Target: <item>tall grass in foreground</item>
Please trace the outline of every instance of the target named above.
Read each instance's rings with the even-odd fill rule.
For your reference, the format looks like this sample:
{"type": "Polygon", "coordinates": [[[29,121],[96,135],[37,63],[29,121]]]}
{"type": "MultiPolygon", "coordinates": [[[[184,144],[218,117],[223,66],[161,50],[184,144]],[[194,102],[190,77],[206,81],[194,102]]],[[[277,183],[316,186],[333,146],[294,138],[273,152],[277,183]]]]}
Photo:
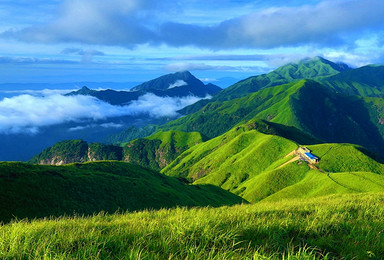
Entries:
{"type": "Polygon", "coordinates": [[[384,193],[368,193],[325,197],[307,200],[294,200],[215,208],[180,208],[165,210],[108,215],[102,213],[92,217],[68,217],[28,221],[24,220],[11,222],[0,227],[0,259],[171,259],[342,259],[377,259],[384,256],[384,193]]]}

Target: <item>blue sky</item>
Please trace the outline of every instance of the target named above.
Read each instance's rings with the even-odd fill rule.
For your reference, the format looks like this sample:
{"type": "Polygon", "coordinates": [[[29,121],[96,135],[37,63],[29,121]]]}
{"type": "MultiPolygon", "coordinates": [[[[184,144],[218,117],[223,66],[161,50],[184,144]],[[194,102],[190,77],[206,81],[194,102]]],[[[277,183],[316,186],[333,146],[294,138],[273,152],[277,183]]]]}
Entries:
{"type": "Polygon", "coordinates": [[[334,61],[342,61],[354,66],[360,66],[371,63],[384,63],[384,0],[314,0],[304,1],[290,0],[254,1],[232,0],[183,0],[179,1],[139,0],[0,0],[0,83],[55,83],[89,81],[94,82],[112,82],[145,81],[164,74],[182,70],[189,70],[200,78],[214,83],[218,78],[227,77],[242,78],[267,72],[290,61],[295,61],[305,57],[322,56],[334,61]]]}

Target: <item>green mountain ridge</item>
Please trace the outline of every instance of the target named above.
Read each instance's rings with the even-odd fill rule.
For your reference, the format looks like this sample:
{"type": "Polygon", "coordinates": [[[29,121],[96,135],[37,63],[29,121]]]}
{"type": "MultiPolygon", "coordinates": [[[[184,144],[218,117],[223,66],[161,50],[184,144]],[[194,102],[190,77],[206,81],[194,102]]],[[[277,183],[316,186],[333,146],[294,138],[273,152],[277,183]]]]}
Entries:
{"type": "Polygon", "coordinates": [[[384,191],[384,165],[374,160],[365,153],[361,147],[349,144],[313,144],[307,146],[313,153],[320,158],[320,162],[314,166],[309,167],[306,163],[300,160],[292,152],[299,147],[298,143],[279,136],[264,134],[254,128],[252,121],[246,124],[236,127],[222,135],[201,144],[194,146],[183,153],[173,162],[161,171],[166,175],[190,178],[195,184],[214,184],[241,196],[251,202],[255,202],[266,199],[270,200],[275,199],[279,200],[287,197],[304,198],[340,193],[348,193],[374,191],[384,191]]]}
{"type": "MultiPolygon", "coordinates": [[[[384,121],[383,114],[382,90],[384,86],[383,66],[366,66],[356,69],[352,69],[345,65],[334,63],[320,57],[305,59],[298,63],[291,63],[281,67],[270,73],[249,78],[219,92],[211,100],[202,100],[181,110],[186,116],[162,126],[149,129],[145,128],[140,133],[171,130],[190,131],[197,131],[211,138],[220,135],[242,121],[254,118],[258,118],[295,127],[306,132],[316,138],[328,142],[343,142],[354,143],[365,146],[372,151],[383,154],[384,121]],[[261,112],[262,106],[251,98],[261,98],[270,104],[280,102],[273,96],[284,90],[267,90],[285,82],[288,90],[298,79],[311,78],[319,82],[324,87],[319,91],[312,87],[313,93],[303,91],[297,95],[296,102],[288,100],[288,104],[275,104],[275,111],[264,104],[265,112],[261,112]],[[262,97],[251,96],[256,93],[271,95],[270,99],[262,97]],[[274,118],[280,114],[279,108],[283,111],[280,117],[274,118]],[[321,95],[322,99],[316,99],[317,94],[321,95]],[[311,100],[315,103],[306,102],[307,99],[311,100]],[[335,91],[337,97],[332,97],[335,91]],[[314,113],[312,117],[307,114],[314,113]],[[329,88],[328,92],[323,88],[329,88]],[[332,114],[335,109],[336,115],[332,114]]],[[[113,141],[127,142],[140,132],[132,129],[114,137],[113,141]]],[[[291,100],[295,99],[291,92],[286,95],[292,95],[291,100]]],[[[144,133],[138,137],[144,137],[144,133]]]]}
{"type": "Polygon", "coordinates": [[[99,143],[88,143],[82,140],[66,140],[58,143],[53,146],[46,149],[28,161],[30,163],[38,164],[55,165],[60,165],[78,162],[80,163],[85,162],[105,160],[116,160],[121,161],[123,158],[123,148],[119,146],[111,145],[107,145],[99,143]]]}
{"type": "MultiPolygon", "coordinates": [[[[96,160],[103,159],[125,160],[158,170],[166,166],[182,152],[195,144],[218,136],[248,120],[270,122],[266,127],[271,127],[270,123],[275,123],[275,134],[280,135],[289,139],[299,137],[305,140],[292,140],[308,144],[312,143],[329,142],[352,143],[364,146],[369,150],[383,155],[384,151],[384,99],[372,97],[347,96],[335,92],[313,80],[302,80],[297,82],[266,88],[241,98],[225,101],[217,101],[210,103],[197,112],[170,122],[162,126],[150,127],[152,131],[163,132],[172,131],[168,133],[176,138],[171,142],[171,138],[157,134],[151,137],[131,141],[124,145],[123,157],[114,156],[109,158],[105,153],[96,160]],[[191,138],[187,135],[194,135],[196,140],[183,148],[177,147],[177,142],[185,138],[191,138]],[[303,133],[286,136],[289,126],[292,131],[299,130],[303,133]],[[183,136],[180,132],[189,132],[183,136]],[[278,126],[283,131],[277,131],[278,126]]],[[[75,159],[64,163],[92,161],[88,159],[75,159]]],[[[55,156],[48,153],[48,163],[55,156]]],[[[41,159],[34,158],[33,163],[41,163],[41,159]]],[[[54,162],[62,160],[55,159],[54,162]]],[[[144,130],[145,134],[150,133],[144,130]]],[[[84,153],[84,158],[88,154],[84,153]]]]}
{"type": "MultiPolygon", "coordinates": [[[[63,166],[39,165],[11,162],[0,162],[0,221],[11,222],[0,226],[0,236],[4,241],[0,246],[0,258],[79,258],[102,259],[106,258],[153,259],[347,259],[379,259],[384,253],[384,244],[380,236],[383,230],[384,166],[384,66],[367,66],[355,69],[317,57],[286,65],[270,73],[246,79],[215,95],[212,100],[204,100],[182,110],[188,115],[163,125],[150,125],[140,129],[130,128],[110,139],[116,145],[109,145],[73,140],[61,142],[37,155],[29,162],[47,164],[67,164],[63,166]],[[18,221],[13,218],[43,218],[55,215],[60,218],[28,221],[18,221]],[[108,214],[125,210],[138,212],[108,214]],[[78,217],[78,214],[92,215],[101,211],[99,215],[78,217]]],[[[136,91],[147,90],[161,81],[141,85],[136,91]]],[[[93,91],[83,88],[85,94],[93,91]]]]}
{"type": "Polygon", "coordinates": [[[216,101],[225,101],[246,96],[247,95],[258,91],[265,88],[281,85],[304,79],[309,79],[320,80],[329,76],[336,75],[341,72],[351,70],[351,68],[344,64],[340,64],[332,62],[321,57],[317,57],[311,58],[304,59],[296,63],[290,63],[280,67],[269,73],[251,77],[238,82],[227,88],[215,94],[211,100],[202,100],[196,103],[182,109],[180,112],[187,115],[196,112],[209,103],[216,101]]]}
{"type": "Polygon", "coordinates": [[[194,131],[200,132],[208,137],[213,138],[224,133],[241,122],[253,119],[261,119],[275,123],[295,127],[316,139],[326,142],[340,142],[353,143],[364,146],[370,150],[384,155],[384,119],[382,113],[384,109],[384,100],[380,98],[373,98],[354,96],[347,96],[335,92],[313,80],[301,80],[301,81],[265,88],[241,98],[221,102],[217,101],[209,103],[197,112],[175,120],[159,127],[163,131],[174,129],[187,132],[194,131]]]}
{"type": "Polygon", "coordinates": [[[46,165],[61,165],[80,162],[88,162],[104,160],[112,160],[128,162],[156,170],[163,168],[173,161],[176,157],[189,148],[199,143],[206,141],[208,139],[197,132],[166,131],[168,132],[159,132],[145,138],[140,138],[133,140],[128,143],[121,144],[121,146],[113,145],[107,145],[100,143],[88,143],[82,140],[68,140],[60,142],[46,149],[27,162],[31,163],[46,165]]]}
{"type": "Polygon", "coordinates": [[[355,95],[371,97],[377,97],[384,98],[384,66],[375,65],[369,65],[365,66],[351,70],[344,71],[338,74],[324,78],[321,82],[325,85],[329,87],[337,92],[346,94],[347,95],[355,95]]]}
{"type": "Polygon", "coordinates": [[[14,218],[35,218],[79,214],[84,214],[88,215],[102,211],[112,213],[116,211],[169,208],[179,206],[211,206],[232,205],[244,201],[238,197],[213,185],[188,185],[178,179],[165,176],[151,170],[135,165],[113,161],[105,161],[80,164],[73,164],[62,166],[33,165],[24,163],[8,162],[0,162],[0,191],[2,195],[0,199],[1,210],[0,215],[0,221],[8,221],[14,218]]]}
{"type": "Polygon", "coordinates": [[[334,63],[321,57],[317,57],[310,59],[304,59],[296,63],[290,63],[280,67],[270,73],[252,77],[239,82],[225,89],[216,95],[214,96],[215,100],[228,100],[245,96],[264,88],[280,85],[304,79],[319,79],[340,73],[341,72],[351,69],[348,66],[334,63]]]}

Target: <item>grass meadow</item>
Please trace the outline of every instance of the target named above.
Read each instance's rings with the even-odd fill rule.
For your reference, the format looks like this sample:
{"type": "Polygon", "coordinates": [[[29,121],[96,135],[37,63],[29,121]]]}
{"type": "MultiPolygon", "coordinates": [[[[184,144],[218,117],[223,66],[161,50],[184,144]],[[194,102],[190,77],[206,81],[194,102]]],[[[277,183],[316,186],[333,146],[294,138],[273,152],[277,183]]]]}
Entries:
{"type": "Polygon", "coordinates": [[[381,259],[384,254],[384,193],[364,193],[360,194],[336,195],[303,200],[295,199],[276,202],[264,202],[214,208],[210,207],[163,209],[155,211],[145,211],[108,214],[100,213],[91,217],[73,216],[47,219],[25,220],[15,220],[0,227],[0,259],[7,259],[381,259]]]}

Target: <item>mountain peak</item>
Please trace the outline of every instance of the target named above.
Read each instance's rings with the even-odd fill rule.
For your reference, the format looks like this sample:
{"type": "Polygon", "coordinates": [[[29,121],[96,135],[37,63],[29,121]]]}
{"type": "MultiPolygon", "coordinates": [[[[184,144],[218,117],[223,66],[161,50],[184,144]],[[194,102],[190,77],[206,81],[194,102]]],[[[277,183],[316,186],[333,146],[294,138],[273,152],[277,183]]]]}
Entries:
{"type": "Polygon", "coordinates": [[[84,85],[81,89],[74,91],[71,92],[66,94],[66,96],[77,95],[90,95],[94,93],[95,92],[97,91],[93,90],[92,90],[85,86],[84,85]]]}
{"type": "Polygon", "coordinates": [[[171,86],[178,82],[182,81],[185,84],[182,84],[186,86],[186,85],[198,87],[204,87],[204,83],[203,83],[194,76],[188,71],[180,71],[182,72],[177,72],[170,74],[164,75],[155,79],[145,82],[133,88],[132,87],[132,91],[150,91],[159,90],[163,91],[168,89],[171,86]]]}
{"type": "Polygon", "coordinates": [[[306,79],[304,78],[313,79],[320,79],[337,74],[343,71],[351,69],[350,67],[344,64],[338,64],[319,56],[312,58],[306,58],[296,63],[290,63],[281,67],[270,73],[270,75],[275,74],[282,78],[286,79],[288,82],[300,79],[306,79]]]}
{"type": "Polygon", "coordinates": [[[173,73],[173,75],[188,76],[193,76],[192,73],[186,70],[185,71],[181,71],[173,73]]]}
{"type": "Polygon", "coordinates": [[[92,89],[87,88],[89,87],[84,86],[79,90],[82,91],[88,91],[92,89]]]}
{"type": "Polygon", "coordinates": [[[292,62],[282,66],[269,73],[256,76],[243,80],[229,87],[218,93],[215,97],[216,100],[227,100],[244,96],[250,93],[255,92],[261,89],[269,87],[288,83],[303,79],[309,79],[320,80],[340,73],[341,72],[351,69],[348,65],[335,63],[319,56],[316,57],[303,59],[296,63],[292,62]]]}
{"type": "MultiPolygon", "coordinates": [[[[320,56],[316,56],[312,58],[305,58],[301,60],[297,63],[297,65],[308,66],[308,67],[319,66],[324,67],[328,66],[334,70],[338,72],[340,72],[351,69],[347,64],[339,62],[333,62],[324,58],[320,56]]],[[[333,73],[333,71],[326,70],[328,71],[325,72],[329,73],[333,73]]],[[[325,73],[324,77],[325,76],[330,76],[325,73]]]]}

